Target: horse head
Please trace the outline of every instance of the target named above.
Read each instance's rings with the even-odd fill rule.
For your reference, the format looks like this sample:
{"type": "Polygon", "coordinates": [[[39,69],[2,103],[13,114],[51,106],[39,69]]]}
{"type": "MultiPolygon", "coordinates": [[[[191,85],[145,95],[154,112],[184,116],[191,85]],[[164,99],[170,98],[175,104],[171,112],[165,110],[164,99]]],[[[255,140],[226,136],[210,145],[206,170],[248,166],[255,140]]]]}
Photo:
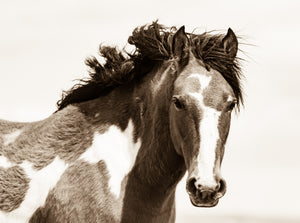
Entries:
{"type": "MultiPolygon", "coordinates": [[[[169,115],[169,123],[171,138],[175,149],[178,154],[183,157],[188,174],[186,185],[187,192],[193,205],[200,207],[211,207],[216,205],[221,197],[225,194],[226,188],[226,184],[221,175],[221,165],[224,152],[224,148],[230,127],[231,113],[238,101],[238,99],[229,83],[219,71],[207,66],[203,60],[195,57],[190,41],[184,31],[184,26],[174,34],[172,50],[174,59],[176,57],[177,76],[173,88],[172,98],[170,102],[169,115]]],[[[219,48],[222,49],[229,60],[234,60],[237,52],[237,39],[233,31],[229,29],[227,34],[219,43],[219,48]]]]}

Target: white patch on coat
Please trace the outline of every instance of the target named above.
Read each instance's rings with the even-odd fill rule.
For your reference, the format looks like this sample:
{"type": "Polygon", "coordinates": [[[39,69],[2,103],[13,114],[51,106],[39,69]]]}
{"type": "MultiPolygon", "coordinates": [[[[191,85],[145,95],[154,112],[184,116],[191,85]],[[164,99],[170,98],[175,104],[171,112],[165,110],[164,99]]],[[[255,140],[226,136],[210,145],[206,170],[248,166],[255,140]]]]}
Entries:
{"type": "Polygon", "coordinates": [[[209,84],[211,80],[211,76],[202,75],[197,73],[193,73],[189,75],[188,78],[195,78],[199,80],[201,87],[201,94],[203,90],[208,87],[209,84]]]}
{"type": "Polygon", "coordinates": [[[10,212],[6,212],[0,211],[0,222],[11,223],[23,223],[28,222],[33,214],[39,207],[43,206],[50,190],[55,187],[61,176],[69,165],[57,157],[49,165],[40,170],[35,170],[32,163],[25,161],[20,165],[24,170],[26,174],[30,181],[28,190],[23,201],[20,206],[16,209],[10,212]]]}
{"type": "Polygon", "coordinates": [[[1,155],[0,156],[0,167],[5,168],[3,169],[7,169],[14,166],[16,164],[14,164],[8,160],[5,156],[1,155]]]}
{"type": "Polygon", "coordinates": [[[21,133],[23,131],[19,130],[17,130],[13,132],[8,134],[5,134],[3,137],[4,142],[3,145],[6,146],[15,141],[21,133]]]}
{"type": "Polygon", "coordinates": [[[126,129],[122,132],[118,127],[114,125],[110,126],[108,130],[104,134],[95,133],[92,146],[85,152],[80,156],[80,158],[90,163],[94,164],[102,160],[104,161],[107,167],[108,172],[110,176],[109,182],[109,186],[112,193],[118,198],[120,195],[121,189],[121,185],[124,178],[131,170],[135,162],[136,157],[138,152],[141,145],[140,138],[135,144],[133,137],[134,127],[132,121],[130,120],[126,129]]]}
{"type": "Polygon", "coordinates": [[[203,96],[203,92],[205,88],[210,84],[211,76],[202,75],[198,74],[192,74],[192,77],[196,77],[199,79],[201,87],[199,92],[195,93],[190,93],[190,95],[196,98],[198,102],[201,109],[201,118],[199,127],[200,137],[201,135],[199,152],[197,157],[199,174],[198,178],[197,183],[208,187],[212,187],[216,186],[216,182],[214,178],[214,169],[216,156],[216,152],[217,142],[219,138],[219,131],[218,129],[219,119],[221,112],[213,108],[209,107],[204,104],[203,96]]]}

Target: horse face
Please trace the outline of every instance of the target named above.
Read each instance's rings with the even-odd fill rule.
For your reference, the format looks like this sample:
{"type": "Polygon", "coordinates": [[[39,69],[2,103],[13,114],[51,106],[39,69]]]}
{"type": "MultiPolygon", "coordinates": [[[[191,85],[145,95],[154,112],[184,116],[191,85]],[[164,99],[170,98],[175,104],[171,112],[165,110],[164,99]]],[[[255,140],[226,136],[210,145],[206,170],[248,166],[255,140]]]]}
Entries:
{"type": "Polygon", "coordinates": [[[172,140],[176,150],[179,155],[183,156],[188,173],[186,188],[191,200],[192,204],[199,207],[211,207],[216,205],[219,199],[225,194],[226,188],[226,182],[222,179],[220,171],[224,150],[225,143],[228,135],[230,124],[231,112],[236,102],[234,94],[230,86],[219,72],[213,70],[207,71],[196,58],[192,58],[176,80],[174,86],[174,92],[170,109],[170,128],[172,140]]]}

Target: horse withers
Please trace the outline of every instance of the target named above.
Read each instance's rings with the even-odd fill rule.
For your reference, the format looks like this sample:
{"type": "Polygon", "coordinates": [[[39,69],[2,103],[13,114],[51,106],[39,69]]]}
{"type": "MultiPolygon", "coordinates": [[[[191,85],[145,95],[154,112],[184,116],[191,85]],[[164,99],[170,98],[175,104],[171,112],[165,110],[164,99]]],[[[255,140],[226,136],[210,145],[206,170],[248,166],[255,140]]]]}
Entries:
{"type": "Polygon", "coordinates": [[[183,26],[177,30],[173,27],[169,29],[155,22],[149,25],[136,28],[128,39],[129,43],[135,46],[135,51],[131,54],[118,51],[115,47],[100,46],[100,53],[105,59],[105,63],[101,64],[93,57],[85,60],[90,69],[90,79],[84,79],[68,91],[64,92],[62,99],[58,103],[58,110],[45,120],[29,123],[18,123],[0,120],[0,222],[146,222],[175,222],[175,188],[187,170],[186,189],[192,204],[199,207],[214,207],[225,193],[226,184],[220,173],[225,143],[228,135],[232,110],[243,102],[240,84],[240,71],[236,55],[238,48],[237,38],[230,28],[226,35],[206,33],[200,34],[186,33],[183,26]]]}

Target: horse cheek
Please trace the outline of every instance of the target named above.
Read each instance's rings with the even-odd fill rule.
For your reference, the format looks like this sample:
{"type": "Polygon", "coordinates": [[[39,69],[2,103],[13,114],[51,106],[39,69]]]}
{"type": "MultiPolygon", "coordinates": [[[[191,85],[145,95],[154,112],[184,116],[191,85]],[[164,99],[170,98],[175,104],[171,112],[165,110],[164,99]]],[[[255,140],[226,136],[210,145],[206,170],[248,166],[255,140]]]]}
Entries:
{"type": "Polygon", "coordinates": [[[170,116],[170,133],[171,137],[175,150],[178,155],[183,156],[182,149],[182,144],[181,146],[182,138],[182,137],[180,133],[180,127],[179,127],[177,122],[176,111],[174,111],[171,107],[170,116]]]}

